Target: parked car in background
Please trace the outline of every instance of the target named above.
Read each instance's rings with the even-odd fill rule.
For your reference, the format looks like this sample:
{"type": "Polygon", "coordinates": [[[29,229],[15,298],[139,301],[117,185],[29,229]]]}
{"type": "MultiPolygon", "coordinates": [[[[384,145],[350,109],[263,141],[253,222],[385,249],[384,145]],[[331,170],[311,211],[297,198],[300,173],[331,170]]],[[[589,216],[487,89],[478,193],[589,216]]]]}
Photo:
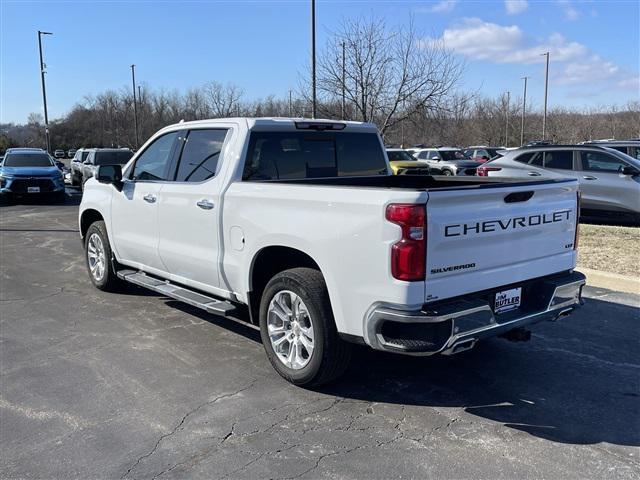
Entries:
{"type": "Polygon", "coordinates": [[[73,186],[80,186],[82,183],[82,171],[83,163],[86,159],[91,149],[83,148],[79,148],[76,152],[73,158],[70,163],[69,167],[70,173],[70,181],[73,186]]]}
{"type": "Polygon", "coordinates": [[[640,161],[612,148],[594,145],[561,146],[560,145],[527,148],[506,152],[504,156],[488,162],[477,169],[478,176],[503,177],[525,177],[529,178],[546,177],[571,177],[578,180],[582,196],[582,214],[583,218],[635,223],[640,223],[640,161]]]}
{"type": "Polygon", "coordinates": [[[127,148],[121,148],[117,149],[109,148],[101,148],[99,149],[91,149],[85,160],[82,164],[82,186],[90,178],[94,176],[98,166],[103,165],[125,165],[133,155],[133,151],[127,148]]]}
{"type": "Polygon", "coordinates": [[[71,149],[67,151],[67,158],[71,159],[74,158],[75,155],[77,151],[77,149],[71,149]]]}
{"type": "Polygon", "coordinates": [[[9,200],[25,196],[39,196],[46,195],[54,197],[58,201],[64,201],[65,187],[62,173],[48,153],[41,149],[22,149],[8,149],[0,165],[0,193],[4,200],[9,200]]]}
{"type": "Polygon", "coordinates": [[[386,150],[392,172],[397,175],[413,174],[416,175],[430,175],[430,169],[429,165],[422,161],[418,160],[407,151],[399,148],[388,148],[386,150]]]}
{"type": "Polygon", "coordinates": [[[480,163],[468,158],[461,149],[453,147],[432,147],[430,148],[415,149],[413,155],[417,159],[426,162],[431,169],[433,174],[450,176],[453,175],[476,175],[476,170],[480,163]]]}
{"type": "Polygon", "coordinates": [[[499,152],[505,149],[505,147],[499,147],[477,146],[471,146],[466,148],[463,152],[466,156],[478,162],[483,163],[499,155],[499,152]]]}
{"type": "Polygon", "coordinates": [[[598,140],[600,141],[583,142],[582,145],[596,145],[611,148],[617,150],[630,156],[636,159],[640,160],[640,141],[634,140],[628,140],[624,141],[618,140],[598,140]]]}
{"type": "Polygon", "coordinates": [[[56,149],[54,152],[54,156],[56,159],[60,159],[65,158],[65,151],[61,149],[56,149]]]}

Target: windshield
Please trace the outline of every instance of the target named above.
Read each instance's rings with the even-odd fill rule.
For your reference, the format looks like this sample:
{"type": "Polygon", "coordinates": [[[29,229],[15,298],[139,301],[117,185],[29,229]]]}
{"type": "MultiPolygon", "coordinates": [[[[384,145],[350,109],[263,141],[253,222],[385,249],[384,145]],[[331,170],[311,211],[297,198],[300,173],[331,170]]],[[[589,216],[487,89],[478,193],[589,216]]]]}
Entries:
{"type": "Polygon", "coordinates": [[[252,132],[250,141],[249,150],[243,173],[243,180],[299,179],[349,176],[388,175],[387,165],[378,136],[374,133],[330,132],[295,132],[252,132]]]}
{"type": "Polygon", "coordinates": [[[84,162],[89,154],[91,152],[87,151],[83,151],[82,153],[81,151],[81,157],[80,161],[84,162]]]}
{"type": "Polygon", "coordinates": [[[439,153],[443,160],[449,160],[447,161],[456,160],[466,160],[468,159],[461,150],[440,150],[439,153]]]}
{"type": "Polygon", "coordinates": [[[129,159],[133,156],[133,152],[124,150],[122,151],[100,151],[96,152],[95,156],[94,165],[113,165],[118,164],[122,165],[128,162],[129,159]]]}
{"type": "Polygon", "coordinates": [[[12,153],[5,156],[3,166],[8,167],[49,167],[53,166],[50,157],[45,153],[12,153]]]}
{"type": "Polygon", "coordinates": [[[387,154],[390,161],[416,161],[416,159],[410,154],[406,151],[402,150],[397,150],[391,151],[387,150],[387,154]]]}

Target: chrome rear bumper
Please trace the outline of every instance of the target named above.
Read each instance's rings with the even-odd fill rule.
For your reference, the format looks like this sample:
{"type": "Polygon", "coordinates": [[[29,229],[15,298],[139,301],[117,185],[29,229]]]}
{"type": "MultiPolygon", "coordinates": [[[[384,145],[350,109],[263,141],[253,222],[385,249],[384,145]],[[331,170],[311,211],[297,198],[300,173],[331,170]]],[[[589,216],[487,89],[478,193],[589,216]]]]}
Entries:
{"type": "Polygon", "coordinates": [[[475,296],[470,296],[450,301],[424,305],[422,309],[417,311],[410,311],[390,305],[376,305],[370,311],[365,320],[365,342],[375,349],[413,355],[453,354],[472,348],[479,339],[500,335],[509,331],[546,320],[554,320],[567,315],[582,304],[581,291],[586,282],[583,273],[573,272],[531,281],[525,283],[522,306],[518,309],[495,315],[489,300],[493,292],[514,286],[503,287],[475,296]]]}

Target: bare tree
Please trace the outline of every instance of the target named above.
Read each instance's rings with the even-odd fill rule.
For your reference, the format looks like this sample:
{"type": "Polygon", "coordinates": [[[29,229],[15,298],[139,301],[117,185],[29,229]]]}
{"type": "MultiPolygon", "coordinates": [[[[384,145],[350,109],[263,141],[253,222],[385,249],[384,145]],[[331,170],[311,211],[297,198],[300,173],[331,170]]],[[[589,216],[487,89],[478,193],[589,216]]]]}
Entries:
{"type": "Polygon", "coordinates": [[[213,81],[205,85],[204,90],[211,113],[215,117],[231,117],[236,115],[243,92],[238,86],[231,84],[223,85],[217,82],[213,81]]]}
{"type": "Polygon", "coordinates": [[[344,88],[346,98],[351,110],[350,115],[353,119],[376,122],[382,134],[418,112],[425,114],[439,109],[452,93],[463,71],[463,66],[440,41],[420,40],[411,19],[406,25],[390,28],[381,20],[345,19],[340,29],[332,35],[320,55],[318,73],[318,87],[325,103],[338,105],[344,88]],[[342,46],[343,42],[345,46],[345,68],[343,77],[342,58],[342,46]]]}

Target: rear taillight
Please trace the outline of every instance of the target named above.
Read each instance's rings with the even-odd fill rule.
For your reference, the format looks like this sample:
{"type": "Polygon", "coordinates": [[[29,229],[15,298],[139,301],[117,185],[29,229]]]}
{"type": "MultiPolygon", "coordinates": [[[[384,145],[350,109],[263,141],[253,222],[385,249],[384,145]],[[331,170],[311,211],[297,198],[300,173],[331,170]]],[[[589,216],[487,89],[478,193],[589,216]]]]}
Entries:
{"type": "Polygon", "coordinates": [[[495,171],[499,171],[502,169],[499,167],[492,167],[484,165],[478,167],[476,171],[477,176],[489,176],[487,172],[495,171]]]}
{"type": "Polygon", "coordinates": [[[396,279],[406,281],[415,281],[424,280],[426,264],[426,229],[425,206],[416,204],[390,204],[386,210],[386,219],[400,226],[402,233],[401,239],[392,246],[391,255],[391,266],[392,276],[396,279]]]}
{"type": "Polygon", "coordinates": [[[581,193],[579,190],[575,193],[577,194],[576,215],[576,222],[573,249],[577,251],[579,239],[579,222],[580,218],[581,200],[581,193]]]}

